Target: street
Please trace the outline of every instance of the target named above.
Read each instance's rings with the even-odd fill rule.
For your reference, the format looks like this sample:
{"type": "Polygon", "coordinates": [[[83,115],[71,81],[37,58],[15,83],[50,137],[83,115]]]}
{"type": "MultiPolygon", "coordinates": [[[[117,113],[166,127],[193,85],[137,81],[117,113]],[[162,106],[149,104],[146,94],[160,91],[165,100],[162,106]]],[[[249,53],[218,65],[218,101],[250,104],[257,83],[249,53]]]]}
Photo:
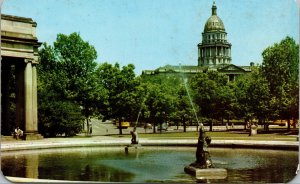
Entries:
{"type": "MultiPolygon", "coordinates": [[[[119,130],[111,121],[103,122],[100,120],[96,119],[92,119],[91,121],[92,125],[92,135],[95,136],[100,136],[106,135],[119,134],[119,130]]],[[[183,132],[183,126],[179,126],[177,130],[177,126],[169,126],[167,132],[183,132]]],[[[153,129],[145,129],[142,127],[137,127],[136,130],[139,133],[152,133],[153,131],[153,129]]],[[[213,126],[213,131],[225,131],[227,127],[223,126],[213,126]]],[[[185,130],[189,132],[194,131],[196,132],[197,127],[195,126],[187,126],[185,130]]],[[[126,129],[122,129],[122,133],[125,134],[130,134],[130,131],[134,130],[133,129],[133,127],[130,127],[126,129]]],[[[235,124],[234,129],[242,129],[245,127],[242,125],[236,125],[235,124]]],[[[206,125],[205,128],[208,132],[209,129],[208,125],[207,127],[206,125]]],[[[155,131],[158,133],[161,131],[157,130],[155,131]]],[[[229,129],[232,129],[231,125],[230,127],[229,125],[229,129]]],[[[163,129],[162,133],[166,132],[163,129]]],[[[274,125],[269,125],[272,126],[274,125]]]]}

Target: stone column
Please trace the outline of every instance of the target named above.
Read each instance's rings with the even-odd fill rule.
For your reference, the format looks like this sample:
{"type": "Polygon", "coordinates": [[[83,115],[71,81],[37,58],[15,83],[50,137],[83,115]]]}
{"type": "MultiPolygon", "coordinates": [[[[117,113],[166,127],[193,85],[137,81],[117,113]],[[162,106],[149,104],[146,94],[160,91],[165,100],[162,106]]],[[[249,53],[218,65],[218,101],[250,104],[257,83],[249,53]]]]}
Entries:
{"type": "Polygon", "coordinates": [[[37,75],[36,64],[33,64],[32,67],[32,115],[33,120],[32,124],[33,130],[37,132],[38,128],[38,119],[37,102],[37,75]]]}
{"type": "Polygon", "coordinates": [[[206,57],[209,57],[209,50],[207,46],[206,49],[206,57]]]}
{"type": "Polygon", "coordinates": [[[25,123],[24,108],[24,71],[25,67],[24,63],[20,63],[16,64],[16,69],[15,73],[16,79],[16,126],[18,126],[23,130],[25,130],[25,126],[24,121],[25,123]]]}
{"type": "Polygon", "coordinates": [[[26,63],[24,74],[24,91],[25,121],[25,139],[28,140],[32,140],[44,138],[39,134],[38,133],[38,118],[37,113],[38,115],[37,108],[37,76],[36,65],[37,63],[32,59],[25,59],[25,65],[26,63]]]}
{"type": "Polygon", "coordinates": [[[229,59],[228,56],[229,58],[228,50],[229,50],[227,46],[226,48],[226,52],[225,50],[226,57],[226,61],[227,65],[229,63],[229,59]]]}
{"type": "Polygon", "coordinates": [[[33,87],[32,74],[32,60],[25,59],[26,67],[25,65],[24,80],[24,84],[25,91],[24,89],[25,107],[25,133],[34,133],[35,131],[33,124],[33,95],[32,91],[33,87]]]}
{"type": "Polygon", "coordinates": [[[222,45],[221,50],[221,55],[224,56],[224,47],[222,45]]]}

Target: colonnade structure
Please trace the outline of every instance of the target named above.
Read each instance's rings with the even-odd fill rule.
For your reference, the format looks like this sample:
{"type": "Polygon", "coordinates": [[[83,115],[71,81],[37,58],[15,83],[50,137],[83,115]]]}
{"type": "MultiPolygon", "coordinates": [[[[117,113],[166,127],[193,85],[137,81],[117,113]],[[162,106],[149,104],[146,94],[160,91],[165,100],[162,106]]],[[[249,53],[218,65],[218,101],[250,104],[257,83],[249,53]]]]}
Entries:
{"type": "Polygon", "coordinates": [[[26,140],[37,139],[41,139],[42,137],[38,132],[37,90],[37,69],[36,69],[38,62],[38,48],[41,44],[36,37],[36,30],[37,24],[30,18],[20,17],[2,14],[1,17],[1,117],[1,135],[7,135],[14,131],[14,127],[20,127],[24,132],[24,136],[26,140]]]}
{"type": "Polygon", "coordinates": [[[225,28],[223,22],[217,15],[217,8],[215,4],[215,2],[212,7],[212,14],[207,21],[204,28],[204,32],[202,34],[202,43],[198,43],[198,66],[208,66],[223,65],[230,64],[231,62],[231,45],[227,40],[227,33],[225,32],[225,28]]]}

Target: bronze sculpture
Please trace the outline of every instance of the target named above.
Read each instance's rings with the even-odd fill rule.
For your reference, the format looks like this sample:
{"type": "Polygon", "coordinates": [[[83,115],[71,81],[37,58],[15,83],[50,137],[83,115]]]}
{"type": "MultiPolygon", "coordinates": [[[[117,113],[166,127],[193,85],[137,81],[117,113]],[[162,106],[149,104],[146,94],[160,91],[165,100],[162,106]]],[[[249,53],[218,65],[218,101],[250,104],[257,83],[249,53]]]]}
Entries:
{"type": "Polygon", "coordinates": [[[207,148],[211,141],[211,139],[210,137],[205,135],[205,132],[203,124],[201,124],[199,131],[199,136],[197,146],[196,157],[196,161],[189,165],[198,168],[204,169],[205,168],[212,168],[213,166],[210,156],[209,152],[208,152],[207,148]]]}
{"type": "Polygon", "coordinates": [[[132,137],[131,142],[131,144],[138,144],[138,135],[136,131],[136,127],[134,127],[133,131],[130,131],[132,137]]]}

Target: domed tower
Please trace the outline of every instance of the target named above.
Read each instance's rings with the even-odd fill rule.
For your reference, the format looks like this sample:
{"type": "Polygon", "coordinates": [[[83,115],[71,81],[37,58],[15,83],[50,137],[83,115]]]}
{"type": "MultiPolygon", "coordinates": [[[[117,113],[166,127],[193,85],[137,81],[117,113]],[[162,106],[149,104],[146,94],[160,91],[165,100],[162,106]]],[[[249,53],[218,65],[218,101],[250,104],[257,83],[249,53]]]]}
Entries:
{"type": "Polygon", "coordinates": [[[207,21],[204,28],[204,32],[202,34],[202,43],[198,43],[198,66],[205,66],[212,67],[218,65],[223,65],[230,64],[231,62],[231,44],[227,42],[227,33],[226,33],[224,25],[222,21],[217,15],[217,8],[214,1],[212,8],[212,15],[207,21]]]}

